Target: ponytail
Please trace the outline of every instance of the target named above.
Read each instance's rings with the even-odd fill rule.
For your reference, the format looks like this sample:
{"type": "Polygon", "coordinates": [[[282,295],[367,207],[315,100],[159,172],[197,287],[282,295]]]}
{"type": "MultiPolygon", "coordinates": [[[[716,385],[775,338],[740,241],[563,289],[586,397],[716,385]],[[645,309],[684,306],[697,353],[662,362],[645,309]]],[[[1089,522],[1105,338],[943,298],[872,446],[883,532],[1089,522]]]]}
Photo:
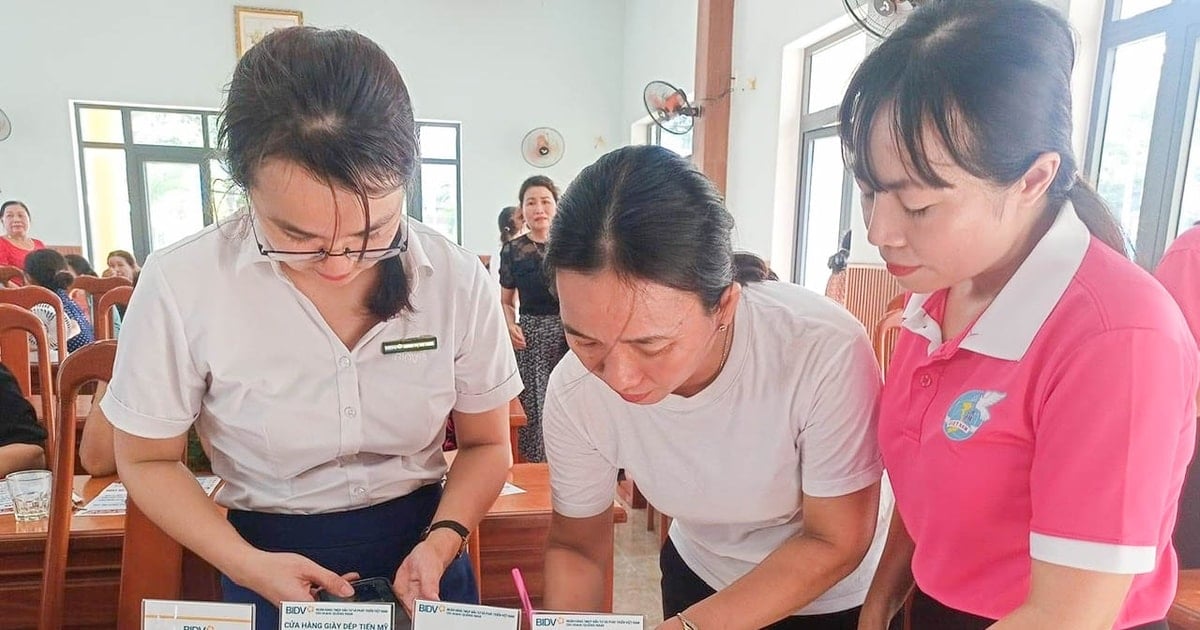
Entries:
{"type": "Polygon", "coordinates": [[[1077,173],[1067,193],[1067,198],[1072,204],[1077,215],[1086,226],[1093,236],[1124,256],[1128,256],[1126,241],[1122,227],[1093,186],[1077,173]]]}
{"type": "Polygon", "coordinates": [[[71,272],[63,270],[56,273],[52,279],[51,286],[46,287],[56,291],[60,290],[67,291],[73,284],[75,279],[71,272]]]}
{"type": "Polygon", "coordinates": [[[756,255],[746,252],[734,252],[732,259],[734,269],[733,276],[734,281],[740,284],[745,285],[758,282],[779,280],[777,274],[771,270],[766,262],[756,255]]]}

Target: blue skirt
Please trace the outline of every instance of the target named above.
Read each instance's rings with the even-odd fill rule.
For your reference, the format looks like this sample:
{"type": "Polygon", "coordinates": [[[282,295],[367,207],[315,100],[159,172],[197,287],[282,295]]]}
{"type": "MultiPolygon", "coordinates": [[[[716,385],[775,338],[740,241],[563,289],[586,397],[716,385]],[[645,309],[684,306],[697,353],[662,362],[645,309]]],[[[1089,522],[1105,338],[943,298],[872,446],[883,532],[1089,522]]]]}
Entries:
{"type": "MultiPolygon", "coordinates": [[[[381,577],[394,581],[398,567],[416,545],[421,534],[431,522],[440,501],[442,489],[440,484],[431,484],[402,497],[371,507],[346,512],[310,515],[274,514],[234,510],[228,511],[228,520],[244,539],[256,548],[267,551],[297,553],[338,574],[357,572],[362,578],[381,577]]],[[[443,601],[474,604],[479,602],[478,589],[469,558],[465,554],[450,565],[440,582],[440,596],[443,601]]],[[[275,604],[222,576],[223,601],[255,604],[256,629],[275,630],[279,627],[279,611],[275,604]]]]}

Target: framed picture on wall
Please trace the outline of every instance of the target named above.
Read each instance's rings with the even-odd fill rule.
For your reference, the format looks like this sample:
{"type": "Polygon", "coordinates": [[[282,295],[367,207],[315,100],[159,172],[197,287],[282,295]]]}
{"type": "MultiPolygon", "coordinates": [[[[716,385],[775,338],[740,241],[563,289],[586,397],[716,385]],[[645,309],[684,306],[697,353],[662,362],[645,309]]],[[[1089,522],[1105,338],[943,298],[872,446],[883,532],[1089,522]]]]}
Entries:
{"type": "Polygon", "coordinates": [[[248,49],[272,31],[304,24],[301,11],[234,6],[237,56],[240,58],[248,49]]]}

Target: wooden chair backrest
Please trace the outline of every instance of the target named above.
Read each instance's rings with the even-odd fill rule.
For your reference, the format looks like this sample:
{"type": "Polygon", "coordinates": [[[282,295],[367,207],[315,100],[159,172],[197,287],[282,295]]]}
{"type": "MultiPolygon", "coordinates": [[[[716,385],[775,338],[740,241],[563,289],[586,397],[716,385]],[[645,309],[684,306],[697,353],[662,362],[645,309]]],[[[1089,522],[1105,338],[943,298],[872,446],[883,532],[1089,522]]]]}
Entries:
{"type": "Polygon", "coordinates": [[[131,298],[133,290],[131,285],[127,284],[112,289],[104,293],[97,302],[95,308],[96,312],[95,333],[97,339],[114,339],[115,335],[113,318],[112,314],[113,308],[119,305],[127,307],[131,298]]]}
{"type": "Polygon", "coordinates": [[[852,314],[869,330],[882,318],[886,311],[888,303],[897,295],[903,293],[903,289],[885,267],[880,265],[852,264],[845,269],[845,290],[844,306],[852,314]]]}
{"type": "Polygon", "coordinates": [[[900,333],[900,329],[905,300],[905,295],[897,295],[887,306],[887,310],[881,319],[876,324],[872,330],[872,343],[876,358],[884,375],[886,375],[894,350],[895,345],[900,333]]]}
{"type": "Polygon", "coordinates": [[[51,362],[46,332],[40,319],[29,310],[15,305],[0,303],[0,360],[13,374],[23,395],[27,397],[32,396],[31,365],[28,339],[32,334],[37,344],[39,378],[44,387],[41,397],[42,409],[42,421],[48,433],[47,454],[48,459],[56,443],[53,389],[51,385],[51,362]]]}
{"type": "Polygon", "coordinates": [[[59,367],[58,387],[60,406],[56,430],[52,434],[57,445],[56,452],[48,459],[52,462],[53,482],[49,513],[49,528],[43,564],[43,575],[38,630],[57,630],[62,627],[63,620],[65,577],[69,548],[71,522],[73,511],[72,493],[74,480],[76,453],[76,399],[83,385],[96,381],[108,382],[111,378],[116,352],[116,341],[104,341],[87,345],[69,356],[59,367]]]}
{"type": "Polygon", "coordinates": [[[133,284],[127,279],[115,276],[102,278],[91,276],[78,276],[72,285],[71,289],[78,289],[83,291],[95,300],[99,300],[104,294],[113,289],[120,287],[129,287],[133,284]]]}
{"type": "MultiPolygon", "coordinates": [[[[37,304],[47,304],[55,310],[57,323],[58,355],[57,359],[60,363],[67,357],[66,318],[62,301],[56,293],[40,286],[24,286],[17,288],[0,288],[0,303],[11,304],[31,311],[37,304]]],[[[7,338],[0,340],[0,360],[9,361],[3,356],[7,353],[10,340],[15,350],[20,335],[13,335],[11,340],[7,338]]],[[[28,355],[28,339],[19,339],[24,345],[26,357],[28,355]]],[[[46,394],[54,389],[48,385],[43,385],[46,394]]],[[[48,380],[41,383],[49,383],[48,380]]]]}

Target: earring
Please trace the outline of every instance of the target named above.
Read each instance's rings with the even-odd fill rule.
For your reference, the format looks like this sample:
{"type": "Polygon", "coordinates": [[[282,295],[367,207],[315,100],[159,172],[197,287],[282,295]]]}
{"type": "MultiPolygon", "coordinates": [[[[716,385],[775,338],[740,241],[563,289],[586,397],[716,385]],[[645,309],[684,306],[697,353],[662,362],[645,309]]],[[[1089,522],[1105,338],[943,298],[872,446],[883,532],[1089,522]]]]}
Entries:
{"type": "Polygon", "coordinates": [[[722,324],[718,326],[718,331],[723,332],[727,331],[728,327],[728,324],[722,324]]]}

